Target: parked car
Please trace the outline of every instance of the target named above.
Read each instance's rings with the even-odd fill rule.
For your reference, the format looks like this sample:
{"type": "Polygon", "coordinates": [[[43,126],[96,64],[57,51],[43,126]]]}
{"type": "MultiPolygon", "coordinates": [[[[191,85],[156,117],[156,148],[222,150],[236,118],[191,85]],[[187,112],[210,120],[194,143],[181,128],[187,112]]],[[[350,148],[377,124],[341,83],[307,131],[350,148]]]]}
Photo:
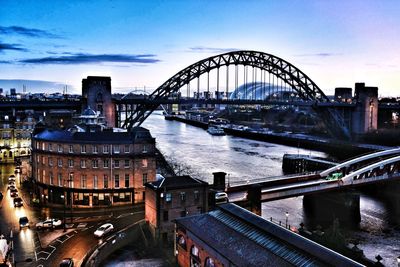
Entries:
{"type": "Polygon", "coordinates": [[[10,175],[9,177],[9,181],[14,181],[15,183],[15,175],[10,175]]]}
{"type": "Polygon", "coordinates": [[[16,197],[13,199],[14,207],[19,207],[23,206],[23,201],[20,197],[16,197]]]}
{"type": "Polygon", "coordinates": [[[36,223],[36,227],[38,230],[43,229],[50,228],[54,228],[58,227],[62,225],[62,221],[58,219],[54,218],[49,218],[44,221],[36,223]]]}
{"type": "Polygon", "coordinates": [[[24,217],[20,217],[19,220],[20,230],[25,227],[26,227],[30,228],[29,221],[27,217],[25,215],[24,217]]]}
{"type": "Polygon", "coordinates": [[[12,181],[11,185],[9,182],[8,187],[9,190],[16,189],[16,187],[14,183],[12,181]]]}
{"type": "Polygon", "coordinates": [[[18,191],[15,187],[14,189],[10,189],[10,196],[13,197],[18,197],[18,191]]]}
{"type": "Polygon", "coordinates": [[[227,193],[223,192],[217,192],[215,195],[215,199],[216,203],[224,203],[229,202],[228,196],[227,193]]]}
{"type": "Polygon", "coordinates": [[[114,226],[110,223],[106,223],[106,224],[101,225],[94,233],[95,236],[100,238],[101,237],[113,231],[114,230],[114,226]]]}
{"type": "Polygon", "coordinates": [[[63,267],[72,267],[74,266],[73,259],[71,258],[64,258],[60,263],[60,265],[58,266],[63,267]]]}

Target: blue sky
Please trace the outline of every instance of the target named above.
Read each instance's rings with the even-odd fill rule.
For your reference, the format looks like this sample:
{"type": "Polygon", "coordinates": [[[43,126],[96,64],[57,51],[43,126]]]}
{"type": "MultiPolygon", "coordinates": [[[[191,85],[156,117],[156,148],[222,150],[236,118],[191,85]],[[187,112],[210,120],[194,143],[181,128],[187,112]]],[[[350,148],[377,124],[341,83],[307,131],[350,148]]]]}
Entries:
{"type": "Polygon", "coordinates": [[[304,72],[329,95],[335,87],[353,87],[355,82],[364,82],[368,85],[379,87],[381,96],[400,96],[400,6],[399,0],[321,1],[227,1],[183,1],[72,1],[14,1],[0,0],[0,79],[21,79],[50,81],[73,85],[78,94],[82,78],[91,75],[111,76],[114,90],[122,92],[135,87],[156,88],[180,70],[201,59],[233,49],[257,50],[275,55],[289,61],[304,72]]]}

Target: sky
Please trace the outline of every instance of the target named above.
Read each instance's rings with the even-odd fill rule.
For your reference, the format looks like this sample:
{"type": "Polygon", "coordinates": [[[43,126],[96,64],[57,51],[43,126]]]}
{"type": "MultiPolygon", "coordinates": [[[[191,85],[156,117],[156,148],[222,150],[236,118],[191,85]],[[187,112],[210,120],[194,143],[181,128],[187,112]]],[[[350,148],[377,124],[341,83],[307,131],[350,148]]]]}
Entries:
{"type": "MultiPolygon", "coordinates": [[[[196,0],[174,0],[80,1],[0,0],[0,80],[37,80],[69,85],[71,93],[81,93],[81,80],[87,76],[111,76],[113,92],[127,92],[134,88],[155,89],[182,69],[204,58],[234,50],[256,50],[277,56],[291,63],[308,75],[326,94],[333,94],[335,87],[354,87],[355,82],[365,82],[367,86],[378,86],[380,96],[400,96],[400,0],[321,0],[317,1],[285,0],[196,0]]],[[[18,91],[23,89],[16,85],[18,91]]]]}

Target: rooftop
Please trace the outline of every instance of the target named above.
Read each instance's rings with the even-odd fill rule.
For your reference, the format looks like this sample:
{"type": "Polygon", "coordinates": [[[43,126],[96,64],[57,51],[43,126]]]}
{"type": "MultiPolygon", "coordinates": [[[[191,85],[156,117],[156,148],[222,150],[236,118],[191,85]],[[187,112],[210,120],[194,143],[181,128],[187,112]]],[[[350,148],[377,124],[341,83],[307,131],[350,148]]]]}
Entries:
{"type": "Polygon", "coordinates": [[[156,181],[148,183],[145,184],[145,186],[154,190],[161,189],[159,188],[172,189],[186,188],[197,187],[207,185],[207,183],[198,179],[190,177],[191,176],[174,176],[170,177],[162,178],[156,181]]]}

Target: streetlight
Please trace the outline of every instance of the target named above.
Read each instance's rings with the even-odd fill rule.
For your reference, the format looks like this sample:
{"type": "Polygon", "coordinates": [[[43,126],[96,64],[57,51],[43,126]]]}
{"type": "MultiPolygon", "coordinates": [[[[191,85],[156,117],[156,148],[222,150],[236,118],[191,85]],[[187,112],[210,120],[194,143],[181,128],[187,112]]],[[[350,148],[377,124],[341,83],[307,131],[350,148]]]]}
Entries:
{"type": "MultiPolygon", "coordinates": [[[[71,210],[70,219],[71,223],[73,222],[73,218],[72,215],[73,217],[72,211],[73,213],[73,192],[71,188],[70,191],[70,206],[71,210]]],[[[72,189],[72,185],[74,178],[73,180],[74,176],[74,172],[70,172],[69,177],[67,181],[70,189],[71,187],[72,189]]]]}
{"type": "Polygon", "coordinates": [[[287,212],[285,213],[286,219],[286,229],[288,226],[288,221],[289,213],[287,212]]]}
{"type": "Polygon", "coordinates": [[[61,198],[63,201],[63,220],[64,230],[62,231],[66,232],[66,210],[65,195],[65,183],[64,186],[64,191],[62,196],[61,194],[61,198]]]}

